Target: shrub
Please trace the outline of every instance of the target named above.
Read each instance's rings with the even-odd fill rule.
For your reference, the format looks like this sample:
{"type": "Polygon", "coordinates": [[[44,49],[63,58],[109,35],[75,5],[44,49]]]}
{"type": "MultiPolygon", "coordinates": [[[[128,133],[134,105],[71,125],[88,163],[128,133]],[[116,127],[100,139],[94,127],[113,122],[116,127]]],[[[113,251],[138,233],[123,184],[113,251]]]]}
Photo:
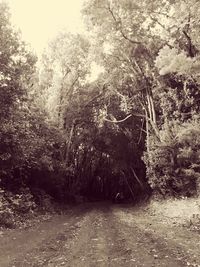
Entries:
{"type": "Polygon", "coordinates": [[[198,120],[192,120],[183,124],[179,124],[177,121],[173,121],[168,125],[163,125],[163,127],[160,131],[161,141],[152,136],[150,140],[150,152],[145,154],[144,159],[147,166],[147,174],[150,186],[156,191],[163,195],[178,196],[191,196],[199,194],[200,168],[200,124],[198,120]]]}
{"type": "Polygon", "coordinates": [[[9,228],[13,228],[16,224],[19,219],[19,217],[22,217],[31,212],[36,208],[36,204],[35,203],[32,195],[29,190],[29,189],[26,188],[21,190],[20,194],[14,194],[10,192],[0,189],[0,226],[4,226],[9,228]]]}

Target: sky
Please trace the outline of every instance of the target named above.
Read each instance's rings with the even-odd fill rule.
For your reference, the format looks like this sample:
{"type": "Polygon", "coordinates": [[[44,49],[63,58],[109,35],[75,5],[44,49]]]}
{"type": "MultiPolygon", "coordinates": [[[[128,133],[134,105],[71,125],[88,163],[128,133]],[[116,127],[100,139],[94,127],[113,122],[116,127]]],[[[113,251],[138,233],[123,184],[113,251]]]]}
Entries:
{"type": "MultiPolygon", "coordinates": [[[[39,59],[44,49],[48,45],[48,41],[52,39],[61,29],[66,29],[70,32],[75,33],[81,33],[85,30],[83,22],[81,16],[81,11],[83,4],[86,0],[0,0],[1,1],[7,1],[10,7],[11,17],[11,21],[14,26],[21,31],[22,39],[31,46],[32,49],[37,55],[39,59]]],[[[92,62],[91,67],[91,75],[88,79],[91,81],[95,80],[103,70],[102,68],[94,62],[92,62]]]]}
{"type": "Polygon", "coordinates": [[[9,4],[12,18],[10,19],[14,25],[21,30],[23,40],[30,44],[39,57],[40,55],[50,39],[54,37],[61,29],[66,28],[69,32],[75,33],[84,31],[83,23],[81,17],[81,8],[83,4],[84,0],[6,0],[9,4]]]}

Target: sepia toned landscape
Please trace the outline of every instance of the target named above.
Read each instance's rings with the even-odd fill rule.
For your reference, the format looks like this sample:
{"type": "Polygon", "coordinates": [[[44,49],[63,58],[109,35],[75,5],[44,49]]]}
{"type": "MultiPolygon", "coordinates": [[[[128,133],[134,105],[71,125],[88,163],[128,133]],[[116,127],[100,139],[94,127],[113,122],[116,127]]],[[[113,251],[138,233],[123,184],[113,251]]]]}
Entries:
{"type": "Polygon", "coordinates": [[[200,267],[200,262],[200,18],[200,2],[196,0],[139,0],[99,0],[51,1],[1,0],[0,5],[0,267],[60,266],[77,267],[157,267],[200,267]]]}

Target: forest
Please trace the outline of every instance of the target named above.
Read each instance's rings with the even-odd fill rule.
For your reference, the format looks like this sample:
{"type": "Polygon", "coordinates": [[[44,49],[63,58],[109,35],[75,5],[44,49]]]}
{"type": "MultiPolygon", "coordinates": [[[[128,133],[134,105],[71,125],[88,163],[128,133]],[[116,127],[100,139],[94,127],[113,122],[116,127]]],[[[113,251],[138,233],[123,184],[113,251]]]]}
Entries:
{"type": "Polygon", "coordinates": [[[43,52],[40,61],[11,24],[9,7],[5,2],[0,3],[0,225],[11,226],[17,217],[42,207],[48,209],[54,201],[60,205],[91,201],[114,201],[117,194],[121,196],[121,202],[139,203],[153,197],[161,199],[198,197],[200,192],[200,31],[200,2],[196,0],[145,0],[140,2],[131,0],[87,0],[82,11],[88,34],[73,34],[66,31],[60,31],[43,52]],[[95,69],[100,71],[95,76],[95,69]]]}

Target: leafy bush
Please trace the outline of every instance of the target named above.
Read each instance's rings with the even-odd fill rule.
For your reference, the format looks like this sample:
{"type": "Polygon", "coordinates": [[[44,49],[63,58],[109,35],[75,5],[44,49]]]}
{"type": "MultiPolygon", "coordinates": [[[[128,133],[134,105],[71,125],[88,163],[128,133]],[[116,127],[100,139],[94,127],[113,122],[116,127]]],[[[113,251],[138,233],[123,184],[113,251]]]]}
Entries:
{"type": "Polygon", "coordinates": [[[200,174],[200,122],[197,120],[192,120],[182,124],[180,124],[176,121],[172,121],[170,125],[163,125],[163,129],[160,130],[161,142],[154,138],[156,137],[151,137],[150,142],[150,153],[144,155],[144,159],[147,165],[147,174],[150,186],[156,191],[163,195],[184,196],[191,196],[199,194],[200,174]]]}
{"type": "Polygon", "coordinates": [[[15,227],[16,224],[19,219],[19,217],[22,217],[31,212],[36,208],[36,204],[33,198],[33,196],[30,192],[29,189],[26,188],[22,190],[20,194],[14,194],[10,192],[0,189],[0,226],[5,226],[10,228],[15,227]]]}

